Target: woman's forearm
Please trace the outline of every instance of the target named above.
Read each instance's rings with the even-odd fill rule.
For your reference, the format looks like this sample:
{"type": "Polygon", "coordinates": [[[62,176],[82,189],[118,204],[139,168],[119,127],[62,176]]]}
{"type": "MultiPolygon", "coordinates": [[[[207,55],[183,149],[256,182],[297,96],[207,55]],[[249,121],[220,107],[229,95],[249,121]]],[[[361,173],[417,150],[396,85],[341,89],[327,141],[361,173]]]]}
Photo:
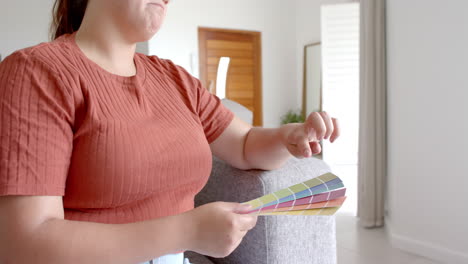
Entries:
{"type": "Polygon", "coordinates": [[[16,241],[9,241],[8,256],[6,263],[71,264],[77,263],[81,264],[90,263],[135,264],[164,255],[177,253],[187,250],[190,231],[189,226],[191,221],[183,220],[184,214],[147,221],[128,224],[103,224],[73,221],[58,219],[49,220],[29,232],[30,235],[15,235],[16,241]]]}
{"type": "Polygon", "coordinates": [[[329,138],[332,143],[339,137],[340,131],[337,119],[332,118],[325,112],[314,112],[309,115],[304,123],[292,123],[284,125],[279,128],[266,128],[252,127],[238,118],[234,118],[232,122],[219,138],[210,144],[213,154],[237,168],[245,170],[250,169],[256,169],[271,170],[279,168],[291,157],[302,158],[308,158],[321,153],[321,148],[320,141],[325,140],[329,138]]]}
{"type": "Polygon", "coordinates": [[[285,126],[278,128],[261,128],[255,127],[250,130],[245,141],[244,152],[245,158],[246,160],[252,168],[267,170],[271,170],[279,168],[292,156],[289,152],[284,143],[283,136],[283,130],[287,128],[285,126]]]}

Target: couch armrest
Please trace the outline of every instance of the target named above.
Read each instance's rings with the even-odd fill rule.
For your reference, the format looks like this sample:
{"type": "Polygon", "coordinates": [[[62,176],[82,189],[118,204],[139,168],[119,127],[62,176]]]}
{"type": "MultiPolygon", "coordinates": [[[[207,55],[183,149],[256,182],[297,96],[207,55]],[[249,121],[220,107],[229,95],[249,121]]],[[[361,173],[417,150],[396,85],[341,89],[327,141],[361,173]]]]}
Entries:
{"type": "MultiPolygon", "coordinates": [[[[336,264],[336,241],[335,220],[334,216],[260,216],[255,228],[248,233],[238,248],[229,256],[223,259],[212,259],[216,264],[254,263],[259,264],[302,263],[313,264],[336,264]]],[[[243,171],[232,167],[214,156],[212,173],[207,184],[201,192],[196,196],[195,201],[196,206],[215,201],[238,202],[245,202],[303,181],[313,178],[330,171],[330,167],[322,161],[314,158],[300,160],[291,158],[282,168],[272,171],[263,171],[257,170],[243,171]]]]}

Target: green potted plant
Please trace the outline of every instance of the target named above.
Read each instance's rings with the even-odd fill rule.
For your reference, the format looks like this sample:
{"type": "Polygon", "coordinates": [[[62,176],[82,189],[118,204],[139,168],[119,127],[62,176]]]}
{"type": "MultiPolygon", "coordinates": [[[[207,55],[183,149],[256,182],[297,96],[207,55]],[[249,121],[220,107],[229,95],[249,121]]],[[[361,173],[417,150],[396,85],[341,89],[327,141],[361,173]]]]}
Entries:
{"type": "Polygon", "coordinates": [[[306,120],[305,119],[300,110],[297,111],[289,110],[286,114],[282,116],[281,121],[281,123],[282,125],[292,123],[302,123],[306,120]]]}

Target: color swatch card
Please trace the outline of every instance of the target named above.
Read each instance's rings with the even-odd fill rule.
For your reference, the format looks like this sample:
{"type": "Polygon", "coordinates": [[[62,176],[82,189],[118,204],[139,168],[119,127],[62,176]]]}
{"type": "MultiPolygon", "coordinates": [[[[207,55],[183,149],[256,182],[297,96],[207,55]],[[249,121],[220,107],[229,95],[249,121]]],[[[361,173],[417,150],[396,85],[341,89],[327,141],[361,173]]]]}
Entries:
{"type": "Polygon", "coordinates": [[[261,197],[244,203],[249,204],[254,208],[247,214],[270,215],[334,215],[344,202],[346,198],[346,190],[341,179],[331,173],[327,173],[320,176],[261,197]]]}

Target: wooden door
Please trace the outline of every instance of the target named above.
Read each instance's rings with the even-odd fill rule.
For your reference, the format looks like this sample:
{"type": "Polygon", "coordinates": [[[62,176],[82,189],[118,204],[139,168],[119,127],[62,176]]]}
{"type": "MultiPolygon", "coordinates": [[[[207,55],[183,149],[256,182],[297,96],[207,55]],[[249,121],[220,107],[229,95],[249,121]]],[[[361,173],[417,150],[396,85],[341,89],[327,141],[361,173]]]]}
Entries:
{"type": "Polygon", "coordinates": [[[216,78],[219,61],[221,57],[230,57],[230,62],[227,76],[226,91],[226,98],[241,104],[253,112],[253,126],[262,126],[263,121],[262,114],[262,90],[261,67],[261,33],[252,31],[231,30],[208,28],[199,28],[198,34],[199,38],[200,79],[205,87],[213,93],[216,91],[216,78]]]}

